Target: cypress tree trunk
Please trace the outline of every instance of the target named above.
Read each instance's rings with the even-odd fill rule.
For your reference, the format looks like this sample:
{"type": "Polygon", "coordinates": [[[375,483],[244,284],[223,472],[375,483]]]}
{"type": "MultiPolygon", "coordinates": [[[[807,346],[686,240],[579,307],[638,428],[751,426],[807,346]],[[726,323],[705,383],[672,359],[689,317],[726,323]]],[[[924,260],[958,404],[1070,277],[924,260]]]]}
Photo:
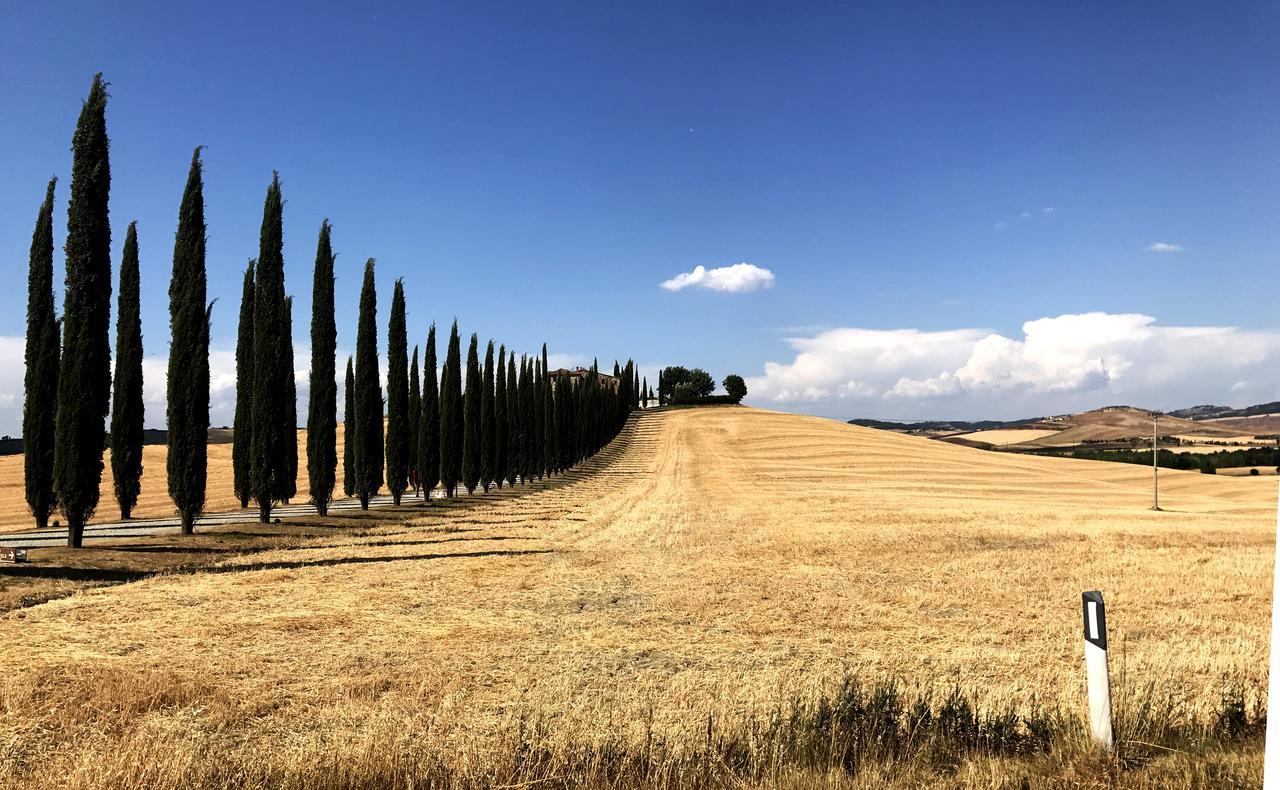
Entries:
{"type": "Polygon", "coordinates": [[[470,337],[466,374],[466,388],[464,398],[464,432],[462,476],[468,494],[472,494],[480,481],[481,459],[481,375],[478,359],[477,336],[474,332],[470,337]]]}
{"type": "Polygon", "coordinates": [[[539,395],[542,405],[541,413],[543,418],[542,429],[543,450],[541,464],[544,475],[549,475],[554,471],[556,454],[556,435],[555,422],[556,416],[553,399],[551,379],[549,373],[547,348],[544,341],[542,348],[541,368],[542,372],[539,395]]]}
{"type": "Polygon", "coordinates": [[[355,368],[355,419],[357,426],[355,463],[356,477],[356,493],[363,509],[367,509],[370,500],[379,490],[383,481],[383,405],[377,357],[375,264],[374,259],[369,259],[366,264],[360,299],[355,368]]]}
{"type": "Polygon", "coordinates": [[[285,469],[282,479],[283,488],[281,492],[281,497],[286,505],[297,494],[298,459],[298,432],[296,378],[294,366],[294,354],[292,338],[292,313],[293,297],[288,295],[285,300],[283,330],[280,336],[281,350],[282,377],[285,385],[283,434],[285,438],[283,446],[285,469]]]}
{"type": "Polygon", "coordinates": [[[203,511],[206,493],[208,428],[209,424],[208,311],[210,306],[206,304],[206,247],[200,147],[194,151],[181,205],[174,248],[172,277],[169,289],[171,334],[167,382],[167,470],[169,494],[179,514],[183,534],[192,534],[196,517],[203,511]]]}
{"type": "Polygon", "coordinates": [[[495,376],[493,415],[494,454],[493,477],[494,482],[501,490],[507,473],[507,459],[508,455],[507,438],[506,352],[505,345],[500,345],[495,376]]]}
{"type": "Polygon", "coordinates": [[[455,319],[452,327],[444,366],[441,374],[440,397],[440,456],[441,460],[440,479],[448,497],[454,497],[462,474],[463,414],[461,388],[461,374],[460,343],[455,319]]]}
{"type": "Polygon", "coordinates": [[[407,460],[409,468],[409,482],[415,498],[419,495],[420,476],[418,472],[418,444],[421,416],[421,382],[419,370],[419,347],[415,344],[412,355],[409,376],[409,391],[408,414],[406,430],[408,438],[407,449],[407,460]]]}
{"type": "Polygon", "coordinates": [[[408,410],[408,365],[405,303],[402,279],[397,279],[394,286],[393,298],[388,328],[388,353],[386,464],[386,481],[391,493],[394,504],[398,506],[408,482],[408,439],[409,433],[408,410]]]}
{"type": "Polygon", "coordinates": [[[254,364],[252,418],[251,483],[254,499],[258,505],[261,523],[270,523],[272,507],[283,499],[287,490],[284,480],[287,474],[286,441],[296,441],[296,436],[285,430],[289,417],[285,402],[288,392],[282,355],[287,328],[285,324],[285,292],[282,244],[282,199],[278,173],[274,173],[266,195],[260,237],[260,250],[255,275],[254,328],[254,364]]]}
{"type": "Polygon", "coordinates": [[[242,508],[247,508],[253,493],[252,478],[252,429],[254,350],[255,259],[249,261],[244,277],[239,318],[236,353],[236,402],[233,429],[233,488],[242,508]]]}
{"type": "Polygon", "coordinates": [[[518,395],[518,376],[516,369],[514,352],[508,355],[507,386],[506,395],[507,429],[506,433],[507,447],[507,477],[511,485],[514,486],[520,473],[521,444],[520,419],[520,403],[518,395]]]}
{"type": "Polygon", "coordinates": [[[480,484],[484,491],[488,492],[494,478],[496,438],[494,391],[495,384],[493,343],[491,339],[487,345],[483,369],[480,398],[480,484]]]}
{"type": "Polygon", "coordinates": [[[109,203],[110,180],[109,147],[105,119],[107,92],[101,74],[96,75],[82,108],[72,143],[73,160],[67,236],[63,333],[55,424],[54,480],[55,494],[68,524],[68,546],[75,548],[82,546],[84,525],[93,515],[99,500],[105,427],[111,392],[109,322],[111,287],[109,203]]]}
{"type": "Polygon", "coordinates": [[[352,357],[349,356],[346,369],[344,397],[344,428],[343,461],[344,472],[343,483],[344,495],[348,498],[354,496],[356,488],[355,455],[356,440],[355,399],[355,389],[352,357]]]}
{"type": "Polygon", "coordinates": [[[143,351],[140,318],[140,282],[136,227],[136,221],[128,226],[121,265],[117,317],[116,358],[110,440],[114,490],[122,520],[128,520],[139,497],[142,462],[144,412],[142,366],[143,351]]]}
{"type": "Polygon", "coordinates": [[[334,257],[331,245],[331,229],[327,218],[320,229],[314,269],[311,332],[311,357],[307,430],[307,465],[310,500],[320,516],[326,516],[332,499],[336,473],[336,327],[334,311],[334,257]]]}
{"type": "Polygon", "coordinates": [[[55,424],[60,356],[60,340],[54,306],[53,281],[53,242],[52,211],[56,179],[50,179],[45,198],[38,212],[30,250],[25,358],[23,423],[24,478],[26,501],[38,528],[44,528],[57,505],[54,489],[54,458],[55,424]]]}
{"type": "Polygon", "coordinates": [[[419,476],[425,499],[429,501],[433,490],[439,481],[441,464],[440,451],[440,440],[441,436],[435,324],[431,324],[424,353],[422,400],[418,444],[418,466],[419,476]]]}

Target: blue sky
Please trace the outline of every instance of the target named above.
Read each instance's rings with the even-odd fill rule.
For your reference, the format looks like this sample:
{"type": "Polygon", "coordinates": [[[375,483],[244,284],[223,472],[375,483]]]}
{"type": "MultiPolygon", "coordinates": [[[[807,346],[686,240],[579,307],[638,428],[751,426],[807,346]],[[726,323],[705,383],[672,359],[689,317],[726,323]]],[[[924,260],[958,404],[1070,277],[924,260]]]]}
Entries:
{"type": "MultiPolygon", "coordinates": [[[[67,4],[6,4],[0,15],[0,250],[12,283],[0,296],[0,432],[17,432],[20,394],[25,268],[32,224],[48,176],[58,174],[58,278],[73,124],[95,70],[111,81],[112,205],[115,263],[129,219],[139,220],[146,352],[159,360],[167,353],[167,286],[177,208],[192,147],[204,144],[214,349],[232,349],[242,267],[256,252],[263,195],[274,168],[284,180],[286,286],[295,297],[295,341],[305,346],[315,237],[323,217],[332,220],[338,257],[340,347],[353,347],[359,267],[376,257],[384,315],[394,277],[405,277],[413,339],[422,340],[432,319],[533,351],[542,340],[572,359],[635,357],[646,372],[671,362],[748,376],[755,404],[840,417],[1023,416],[1128,400],[1159,406],[1280,399],[1280,322],[1274,318],[1280,173],[1280,112],[1275,101],[1280,10],[1275,4],[894,4],[665,3],[253,4],[67,4]],[[679,273],[743,263],[771,271],[772,286],[747,292],[660,288],[679,273]]],[[[162,366],[152,361],[147,390],[162,393],[162,366]]],[[[147,425],[158,425],[164,410],[149,400],[147,425]]]]}

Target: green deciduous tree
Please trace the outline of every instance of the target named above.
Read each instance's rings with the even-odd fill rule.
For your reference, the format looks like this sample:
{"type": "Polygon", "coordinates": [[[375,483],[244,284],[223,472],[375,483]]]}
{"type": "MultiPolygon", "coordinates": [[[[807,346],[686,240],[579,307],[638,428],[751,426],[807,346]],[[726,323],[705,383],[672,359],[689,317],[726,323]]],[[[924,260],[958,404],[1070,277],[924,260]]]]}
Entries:
{"type": "Polygon", "coordinates": [[[386,449],[386,481],[392,495],[394,504],[398,506],[408,483],[409,458],[408,453],[409,423],[408,418],[409,402],[407,336],[403,280],[398,278],[394,285],[393,298],[388,328],[388,376],[386,402],[387,422],[386,449]]]}
{"type": "Polygon", "coordinates": [[[57,505],[54,489],[54,459],[55,425],[60,357],[60,339],[54,305],[53,280],[53,230],[52,212],[56,179],[50,179],[45,198],[38,212],[30,250],[25,358],[23,424],[24,477],[26,501],[37,527],[44,528],[57,505]]]}
{"type": "Polygon", "coordinates": [[[436,330],[434,322],[430,327],[424,353],[422,398],[418,445],[418,468],[425,499],[429,500],[432,492],[439,481],[441,465],[440,452],[441,429],[440,424],[438,374],[436,348],[436,330]]]}
{"type": "Polygon", "coordinates": [[[311,357],[307,430],[307,463],[310,501],[321,516],[327,515],[335,483],[337,459],[336,452],[336,324],[334,310],[334,256],[331,243],[331,226],[326,218],[320,229],[313,275],[311,335],[311,357]]]}
{"type": "Polygon", "coordinates": [[[105,118],[107,92],[101,74],[96,75],[83,105],[72,142],[73,159],[67,233],[63,335],[55,424],[54,483],[56,498],[68,524],[68,546],[78,549],[82,544],[84,525],[93,515],[99,500],[105,427],[111,394],[111,354],[109,332],[111,285],[109,203],[110,180],[109,147],[105,118]]]}
{"type": "Polygon", "coordinates": [[[744,379],[740,375],[734,374],[729,374],[722,382],[726,393],[736,401],[739,402],[747,395],[747,389],[744,379]]]}
{"type": "Polygon", "coordinates": [[[253,494],[252,479],[252,429],[254,357],[254,342],[255,260],[250,260],[244,274],[236,348],[236,402],[233,427],[233,488],[242,508],[247,508],[253,494]]]}
{"type": "Polygon", "coordinates": [[[375,261],[371,258],[366,262],[363,285],[360,296],[355,365],[355,439],[356,493],[363,509],[367,509],[369,500],[376,495],[383,482],[383,404],[377,356],[375,261]]]}
{"type": "Polygon", "coordinates": [[[131,222],[128,228],[121,261],[116,334],[116,361],[113,382],[113,398],[110,440],[114,491],[122,519],[129,519],[139,497],[141,485],[144,416],[142,359],[143,353],[140,312],[140,280],[136,222],[131,222]]]}

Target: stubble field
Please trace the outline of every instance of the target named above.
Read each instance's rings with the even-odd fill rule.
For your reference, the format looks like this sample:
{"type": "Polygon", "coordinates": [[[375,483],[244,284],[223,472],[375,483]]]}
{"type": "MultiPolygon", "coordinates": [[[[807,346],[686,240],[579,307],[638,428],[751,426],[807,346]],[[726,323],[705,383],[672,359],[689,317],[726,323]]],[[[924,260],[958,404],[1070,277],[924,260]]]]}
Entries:
{"type": "MultiPolygon", "coordinates": [[[[568,479],[458,506],[402,512],[357,538],[345,533],[228,560],[200,572],[157,576],[12,612],[0,620],[5,666],[0,678],[0,783],[88,787],[423,785],[433,781],[490,786],[571,783],[570,770],[609,754],[644,755],[647,782],[688,783],[675,766],[728,732],[754,732],[795,700],[818,699],[848,677],[895,680],[911,691],[959,689],[985,709],[1041,707],[1084,719],[1080,591],[1099,588],[1106,595],[1118,700],[1157,700],[1162,716],[1182,722],[1210,721],[1229,688],[1256,702],[1266,683],[1275,504],[1274,481],[1162,472],[1162,514],[1149,511],[1149,470],[1138,466],[993,453],[794,415],[727,406],[639,414],[610,448],[568,479]],[[536,775],[517,771],[521,760],[543,766],[536,775]]],[[[781,764],[760,783],[878,786],[882,783],[997,786],[1024,770],[992,755],[961,761],[936,780],[917,774],[850,777],[835,765],[792,770],[781,764]]],[[[1261,749],[1252,747],[1193,760],[1173,754],[1131,769],[1127,784],[1148,786],[1260,775],[1261,749]]],[[[1079,787],[1114,777],[1072,764],[1053,768],[1079,787]]]]}

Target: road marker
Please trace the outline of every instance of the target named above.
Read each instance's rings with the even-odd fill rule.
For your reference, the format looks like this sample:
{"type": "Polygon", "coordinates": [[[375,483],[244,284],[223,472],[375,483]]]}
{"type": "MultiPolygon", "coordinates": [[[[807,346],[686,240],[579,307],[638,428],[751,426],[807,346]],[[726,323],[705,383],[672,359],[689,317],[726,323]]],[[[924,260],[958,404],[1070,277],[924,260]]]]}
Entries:
{"type": "Polygon", "coordinates": [[[1107,652],[1107,642],[1105,608],[1101,591],[1085,591],[1082,595],[1086,663],[1091,732],[1094,740],[1107,749],[1113,748],[1112,711],[1107,652]]]}

